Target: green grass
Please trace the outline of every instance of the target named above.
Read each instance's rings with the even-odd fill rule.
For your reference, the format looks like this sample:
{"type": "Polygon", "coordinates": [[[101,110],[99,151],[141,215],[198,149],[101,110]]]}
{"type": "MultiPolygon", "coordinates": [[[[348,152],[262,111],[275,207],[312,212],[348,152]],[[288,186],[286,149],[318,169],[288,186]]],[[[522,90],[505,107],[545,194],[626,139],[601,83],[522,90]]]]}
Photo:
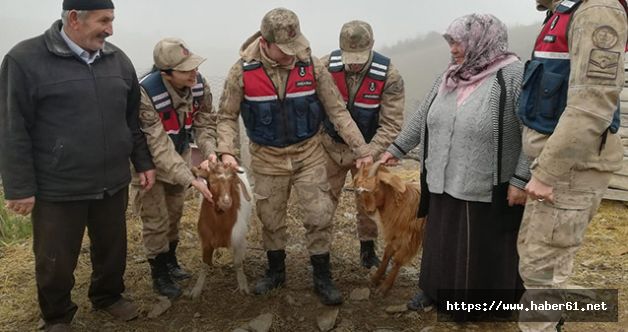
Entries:
{"type": "Polygon", "coordinates": [[[9,211],[5,206],[5,200],[0,186],[0,247],[8,245],[25,239],[31,236],[32,230],[30,219],[31,218],[18,215],[9,211]]]}

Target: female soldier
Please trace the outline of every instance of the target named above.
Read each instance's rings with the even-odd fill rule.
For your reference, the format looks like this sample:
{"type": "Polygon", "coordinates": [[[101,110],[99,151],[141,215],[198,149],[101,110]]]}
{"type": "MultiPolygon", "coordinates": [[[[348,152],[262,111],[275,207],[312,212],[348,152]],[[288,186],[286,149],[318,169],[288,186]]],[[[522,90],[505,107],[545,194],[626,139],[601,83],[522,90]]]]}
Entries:
{"type": "Polygon", "coordinates": [[[160,294],[173,299],[181,295],[181,288],[173,281],[189,278],[190,275],[179,266],[176,256],[176,250],[178,243],[178,229],[182,213],[186,190],[189,186],[193,186],[202,193],[205,198],[211,201],[211,194],[203,181],[195,178],[190,169],[192,132],[203,157],[216,160],[213,153],[215,146],[215,114],[212,110],[212,97],[209,86],[198,72],[198,67],[205,59],[191,52],[182,40],[174,38],[166,38],[157,43],[153,51],[154,63],[153,70],[140,80],[141,90],[140,122],[157,169],[156,183],[150,192],[142,192],[141,188],[134,186],[136,205],[143,223],[143,239],[151,269],[154,290],[160,294]]]}

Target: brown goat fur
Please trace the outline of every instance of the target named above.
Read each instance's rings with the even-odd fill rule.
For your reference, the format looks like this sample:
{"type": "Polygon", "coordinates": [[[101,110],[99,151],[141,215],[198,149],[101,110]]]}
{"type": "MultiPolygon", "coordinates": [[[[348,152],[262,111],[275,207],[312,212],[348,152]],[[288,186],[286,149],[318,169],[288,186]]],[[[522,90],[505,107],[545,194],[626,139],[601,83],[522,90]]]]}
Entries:
{"type": "Polygon", "coordinates": [[[386,295],[392,286],[398,274],[401,267],[408,264],[412,258],[416,256],[422,244],[425,222],[425,218],[417,218],[417,211],[421,193],[419,184],[408,184],[392,173],[384,166],[375,164],[361,168],[355,178],[353,184],[358,200],[366,212],[374,216],[382,230],[384,240],[386,244],[382,261],[377,270],[371,279],[374,285],[378,285],[378,292],[386,295]],[[382,283],[383,278],[391,258],[394,264],[389,274],[382,283]]]}
{"type": "MultiPolygon", "coordinates": [[[[209,163],[209,171],[197,168],[193,169],[194,174],[205,179],[213,198],[213,203],[203,198],[197,225],[202,250],[203,262],[209,266],[213,266],[213,251],[218,248],[229,248],[233,249],[234,262],[239,290],[248,293],[248,284],[242,266],[246,249],[246,234],[251,208],[250,196],[245,174],[240,175],[232,168],[219,163],[209,163]]],[[[200,289],[195,288],[196,296],[200,295],[200,289]]],[[[202,289],[202,281],[197,282],[202,289]]]]}

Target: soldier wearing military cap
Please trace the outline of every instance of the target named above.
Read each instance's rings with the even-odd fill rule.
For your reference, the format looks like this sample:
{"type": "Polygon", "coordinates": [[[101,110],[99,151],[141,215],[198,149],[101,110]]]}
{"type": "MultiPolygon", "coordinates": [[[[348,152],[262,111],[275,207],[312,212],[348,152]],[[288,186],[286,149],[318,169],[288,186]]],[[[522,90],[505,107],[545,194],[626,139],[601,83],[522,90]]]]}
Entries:
{"type": "MultiPolygon", "coordinates": [[[[525,79],[520,100],[519,116],[523,123],[523,150],[532,161],[531,168],[532,177],[526,187],[528,198],[518,238],[519,270],[525,287],[534,291],[526,291],[520,302],[527,304],[531,301],[558,304],[564,302],[560,293],[550,290],[565,288],[573,271],[574,258],[582,243],[587,226],[596,212],[613,173],[621,168],[623,150],[619,135],[619,96],[624,84],[624,58],[628,34],[626,0],[537,0],[537,9],[547,12],[545,23],[535,45],[532,58],[526,67],[525,79]]],[[[531,310],[521,313],[519,326],[522,331],[553,331],[561,328],[560,311],[552,312],[531,310]]]]}
{"type": "MultiPolygon", "coordinates": [[[[367,22],[356,20],[345,23],[342,27],[339,39],[340,49],[334,51],[329,55],[322,57],[322,62],[329,70],[346,104],[346,108],[359,129],[374,156],[378,156],[390,145],[401,129],[405,104],[404,82],[399,72],[387,57],[373,50],[374,40],[372,28],[367,22]]],[[[321,139],[327,153],[327,170],[335,211],[348,172],[354,175],[357,171],[351,149],[338,134],[333,124],[327,117],[324,121],[325,134],[321,139]]],[[[360,242],[360,250],[361,264],[366,268],[379,265],[379,260],[375,252],[375,243],[378,234],[376,223],[357,205],[358,209],[357,218],[357,231],[360,242]]]]}
{"type": "Polygon", "coordinates": [[[151,191],[145,192],[142,188],[138,177],[134,177],[131,188],[134,206],[141,218],[143,226],[143,240],[151,270],[154,291],[171,299],[180,296],[182,292],[176,281],[187,279],[191,276],[179,265],[176,253],[179,241],[179,227],[184,205],[186,189],[192,185],[210,201],[212,196],[204,181],[196,178],[191,171],[191,150],[192,130],[194,134],[194,139],[204,158],[215,158],[215,114],[212,110],[212,95],[209,86],[197,68],[206,60],[193,53],[182,39],[175,38],[164,38],[155,45],[153,53],[154,67],[152,71],[141,79],[140,125],[147,139],[148,146],[157,169],[155,185],[151,191]]]}
{"type": "Polygon", "coordinates": [[[358,165],[372,162],[371,153],[357,127],[345,109],[345,105],[329,73],[319,60],[311,55],[308,39],[301,33],[298,17],[294,12],[284,8],[277,8],[270,11],[263,17],[260,30],[246,41],[240,50],[240,58],[230,70],[221,99],[218,120],[218,151],[224,163],[236,166],[234,138],[238,131],[238,116],[242,116],[250,142],[252,176],[255,182],[256,210],[263,227],[263,240],[268,260],[268,269],[264,277],[256,283],[255,294],[262,294],[281,286],[285,281],[285,250],[288,234],[286,222],[287,203],[292,188],[297,193],[303,213],[303,223],[306,229],[306,243],[313,269],[314,289],[324,304],[342,304],[342,295],[332,282],[330,263],[333,205],[325,168],[325,153],[320,143],[321,137],[320,130],[324,114],[338,128],[341,136],[352,150],[358,165]]]}
{"type": "Polygon", "coordinates": [[[121,320],[130,320],[138,316],[137,306],[121,296],[125,289],[123,279],[126,263],[126,211],[130,178],[129,159],[134,166],[144,190],[150,190],[154,181],[154,166],[138,121],[140,91],[134,67],[123,51],[105,40],[113,34],[114,4],[109,0],[64,0],[62,19],[57,21],[43,35],[19,43],[4,58],[0,72],[0,166],[7,205],[10,210],[22,214],[32,213],[35,273],[40,311],[47,331],[69,331],[71,322],[78,308],[71,298],[76,265],[86,227],[90,240],[90,254],[93,270],[88,295],[94,308],[105,311],[121,320]]]}

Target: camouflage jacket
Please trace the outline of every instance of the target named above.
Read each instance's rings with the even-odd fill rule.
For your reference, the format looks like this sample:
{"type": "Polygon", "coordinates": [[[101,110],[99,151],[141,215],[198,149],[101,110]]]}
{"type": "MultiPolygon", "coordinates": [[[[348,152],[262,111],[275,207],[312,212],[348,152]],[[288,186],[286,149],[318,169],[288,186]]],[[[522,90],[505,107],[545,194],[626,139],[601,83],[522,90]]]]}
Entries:
{"type": "MultiPolygon", "coordinates": [[[[259,40],[260,36],[259,32],[247,40],[243,45],[240,51],[241,58],[231,68],[228,75],[220,102],[217,128],[218,140],[216,152],[220,153],[235,154],[234,142],[239,128],[238,119],[240,112],[240,105],[244,97],[243,92],[243,78],[242,60],[247,61],[258,60],[262,63],[267,74],[277,88],[281,99],[285,94],[285,85],[289,72],[294,65],[286,66],[281,66],[263,54],[259,40]]],[[[371,154],[359,130],[346,110],[345,105],[331,75],[318,59],[310,55],[308,50],[307,54],[298,55],[299,59],[305,61],[313,60],[315,76],[317,80],[317,95],[331,121],[339,130],[340,135],[348,144],[352,150],[355,157],[363,157],[371,154]]],[[[281,148],[261,145],[250,142],[251,167],[256,172],[268,175],[286,175],[292,172],[294,165],[307,158],[325,162],[324,151],[321,147],[320,142],[321,133],[302,142],[281,148]]]]}
{"type": "MultiPolygon", "coordinates": [[[[404,117],[405,97],[404,81],[395,66],[391,63],[389,67],[381,101],[381,107],[379,113],[379,127],[375,135],[368,145],[370,150],[374,157],[376,157],[383,152],[394,140],[400,131],[402,126],[404,117]]],[[[353,161],[346,144],[335,142],[329,135],[325,135],[322,140],[324,146],[331,157],[339,164],[346,164],[353,161]]],[[[353,73],[349,71],[345,71],[347,86],[350,96],[355,95],[370,65],[371,61],[370,59],[359,73],[353,73]]],[[[327,68],[329,64],[329,54],[321,58],[322,64],[327,68]]]]}
{"type": "Polygon", "coordinates": [[[571,66],[567,101],[567,105],[552,135],[544,135],[529,129],[524,131],[524,149],[527,155],[536,158],[531,166],[533,176],[546,184],[554,185],[558,178],[572,169],[596,169],[602,171],[614,171],[620,169],[623,153],[619,136],[609,132],[605,135],[619,102],[619,95],[624,85],[624,76],[623,63],[626,41],[628,37],[628,27],[625,9],[617,0],[585,0],[573,15],[568,33],[569,51],[571,66]],[[608,32],[616,39],[612,45],[599,42],[600,38],[608,38],[608,32]],[[597,75],[600,65],[613,72],[608,75],[597,75]]]}
{"type": "MultiPolygon", "coordinates": [[[[156,179],[171,184],[177,184],[188,187],[194,178],[190,169],[191,157],[190,148],[181,155],[176,151],[173,143],[164,129],[160,118],[144,88],[141,88],[141,100],[139,116],[141,129],[144,133],[157,170],[156,179]]],[[[205,81],[203,101],[199,109],[195,114],[192,126],[195,137],[195,142],[199,148],[204,159],[214,152],[216,143],[216,115],[212,107],[212,95],[209,86],[205,81]]],[[[180,96],[168,82],[164,82],[179,117],[179,123],[183,123],[183,119],[186,112],[191,112],[193,100],[192,94],[189,88],[185,96],[180,96]]],[[[137,183],[137,178],[134,178],[134,183],[137,183]]]]}

